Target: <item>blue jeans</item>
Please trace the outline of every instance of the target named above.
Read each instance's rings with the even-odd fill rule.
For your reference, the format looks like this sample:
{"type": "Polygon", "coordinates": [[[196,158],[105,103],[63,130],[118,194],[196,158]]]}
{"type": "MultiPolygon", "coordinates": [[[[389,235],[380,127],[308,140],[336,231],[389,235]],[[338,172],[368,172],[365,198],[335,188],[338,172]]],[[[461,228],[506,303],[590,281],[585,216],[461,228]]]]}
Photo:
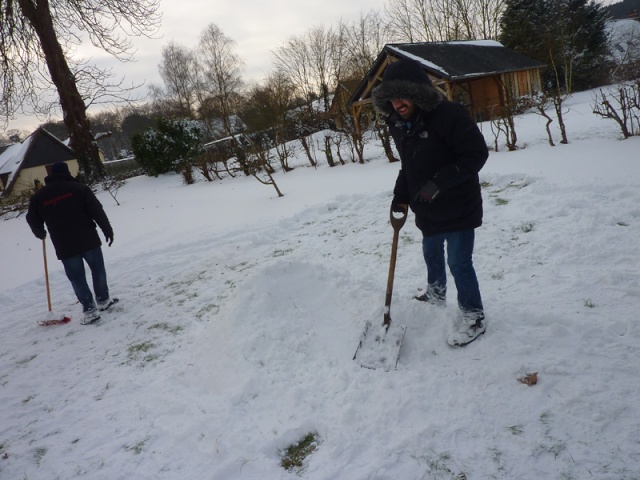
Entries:
{"type": "Polygon", "coordinates": [[[68,278],[71,283],[78,301],[82,304],[84,312],[95,309],[96,307],[92,293],[87,283],[85,272],[84,261],[86,261],[91,271],[93,283],[93,289],[95,293],[95,300],[100,303],[109,299],[109,292],[107,282],[107,278],[102,251],[100,247],[97,248],[86,252],[79,255],[61,260],[68,278]]]}
{"type": "Polygon", "coordinates": [[[428,273],[428,289],[442,295],[446,294],[446,278],[444,245],[446,240],[447,248],[447,262],[455,282],[458,293],[458,306],[465,313],[479,313],[483,311],[483,306],[477,278],[473,265],[472,257],[475,235],[475,229],[458,231],[423,237],[423,253],[428,273]]]}

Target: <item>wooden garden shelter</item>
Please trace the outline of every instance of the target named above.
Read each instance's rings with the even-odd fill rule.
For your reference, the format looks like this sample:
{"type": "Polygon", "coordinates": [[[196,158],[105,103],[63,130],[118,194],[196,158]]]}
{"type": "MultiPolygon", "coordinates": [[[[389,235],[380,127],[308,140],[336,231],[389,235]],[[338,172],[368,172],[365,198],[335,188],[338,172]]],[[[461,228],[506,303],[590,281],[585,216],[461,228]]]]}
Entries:
{"type": "Polygon", "coordinates": [[[410,58],[420,62],[436,87],[440,89],[449,100],[465,105],[474,119],[482,121],[501,115],[507,99],[533,95],[541,90],[541,70],[545,64],[505,47],[500,42],[484,40],[428,43],[415,43],[387,44],[378,56],[370,70],[353,93],[349,101],[350,108],[358,129],[363,108],[371,104],[371,90],[381,83],[384,71],[390,63],[403,58],[410,58]]]}

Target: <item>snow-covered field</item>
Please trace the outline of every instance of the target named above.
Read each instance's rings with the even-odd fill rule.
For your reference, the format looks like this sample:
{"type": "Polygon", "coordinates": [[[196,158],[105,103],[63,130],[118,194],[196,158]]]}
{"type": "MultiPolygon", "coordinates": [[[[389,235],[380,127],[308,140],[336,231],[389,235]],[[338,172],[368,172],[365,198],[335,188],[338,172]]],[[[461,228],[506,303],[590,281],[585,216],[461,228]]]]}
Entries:
{"type": "MultiPolygon", "coordinates": [[[[411,299],[427,281],[418,232],[411,217],[401,232],[391,317],[408,328],[396,371],[365,370],[351,360],[366,320],[382,322],[392,231],[388,220],[391,192],[399,164],[389,164],[377,145],[368,146],[366,165],[309,168],[301,155],[293,172],[275,175],[284,196],[248,177],[184,186],[177,175],[132,179],[118,192],[119,207],[106,192],[98,193],[115,229],[115,245],[104,249],[112,294],[122,301],[95,326],[80,326],[81,310],[50,244],[48,248],[53,310],[74,317],[70,324],[44,328],[35,323],[47,313],[41,242],[33,237],[23,217],[0,222],[0,406],[0,476],[1,480],[102,479],[322,479],[377,480],[458,479],[640,479],[640,249],[640,137],[621,140],[616,125],[591,114],[592,92],[571,97],[566,119],[570,145],[548,146],[542,117],[530,113],[517,118],[520,151],[492,153],[482,173],[486,223],[477,231],[475,261],[488,320],[488,333],[466,348],[451,349],[445,341],[457,311],[452,280],[446,308],[430,307],[411,299]],[[282,451],[312,431],[319,442],[300,472],[286,472],[280,465],[282,451]],[[537,371],[539,383],[528,387],[517,379],[537,371]]],[[[483,126],[489,145],[494,144],[488,125],[483,126]]]]}

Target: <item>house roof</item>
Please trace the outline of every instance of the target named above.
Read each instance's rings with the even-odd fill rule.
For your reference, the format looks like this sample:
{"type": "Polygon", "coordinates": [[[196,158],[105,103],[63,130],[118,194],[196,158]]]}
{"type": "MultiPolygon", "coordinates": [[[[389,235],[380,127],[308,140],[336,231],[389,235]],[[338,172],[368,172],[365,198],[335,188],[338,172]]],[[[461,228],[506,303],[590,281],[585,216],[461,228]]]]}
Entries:
{"type": "Polygon", "coordinates": [[[20,171],[24,168],[46,165],[59,161],[64,161],[75,159],[75,155],[73,151],[60,140],[44,129],[40,127],[20,143],[11,145],[0,151],[0,174],[6,187],[2,194],[5,195],[9,193],[20,171]]]}
{"type": "Polygon", "coordinates": [[[387,44],[379,54],[374,64],[351,97],[350,102],[356,101],[362,97],[363,93],[367,94],[375,84],[379,83],[388,57],[413,59],[421,63],[427,73],[433,78],[456,82],[491,76],[504,73],[542,68],[545,64],[505,47],[497,41],[483,40],[481,41],[467,41],[387,44]]]}
{"type": "Polygon", "coordinates": [[[17,174],[29,148],[33,139],[33,135],[31,135],[21,143],[9,145],[0,155],[0,175],[8,175],[7,185],[11,184],[13,177],[17,174]]]}
{"type": "Polygon", "coordinates": [[[544,67],[543,63],[505,47],[497,41],[470,41],[463,42],[422,43],[404,44],[390,44],[385,46],[385,50],[400,58],[412,58],[422,63],[427,71],[436,77],[451,80],[456,80],[475,77],[482,77],[496,74],[533,69],[544,67]]]}

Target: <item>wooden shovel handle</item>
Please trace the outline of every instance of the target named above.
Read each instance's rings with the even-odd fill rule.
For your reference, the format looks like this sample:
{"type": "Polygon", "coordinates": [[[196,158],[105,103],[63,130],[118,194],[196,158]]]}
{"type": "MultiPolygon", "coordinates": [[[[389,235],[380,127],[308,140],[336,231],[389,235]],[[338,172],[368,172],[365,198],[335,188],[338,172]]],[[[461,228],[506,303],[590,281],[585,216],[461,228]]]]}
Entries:
{"type": "Polygon", "coordinates": [[[400,217],[395,217],[393,209],[390,210],[390,221],[394,231],[391,256],[388,277],[383,325],[388,329],[391,323],[390,310],[392,295],[395,269],[399,236],[399,232],[406,220],[408,215],[408,205],[403,207],[404,211],[400,217]]]}
{"type": "Polygon", "coordinates": [[[45,239],[42,239],[43,251],[44,266],[45,276],[46,289],[48,305],[48,311],[51,312],[52,310],[50,293],[49,282],[48,268],[47,263],[46,244],[45,239]]]}
{"type": "Polygon", "coordinates": [[[398,231],[402,228],[405,223],[408,216],[408,205],[399,205],[404,209],[400,217],[396,217],[392,208],[390,210],[390,222],[394,230],[398,231]]]}

